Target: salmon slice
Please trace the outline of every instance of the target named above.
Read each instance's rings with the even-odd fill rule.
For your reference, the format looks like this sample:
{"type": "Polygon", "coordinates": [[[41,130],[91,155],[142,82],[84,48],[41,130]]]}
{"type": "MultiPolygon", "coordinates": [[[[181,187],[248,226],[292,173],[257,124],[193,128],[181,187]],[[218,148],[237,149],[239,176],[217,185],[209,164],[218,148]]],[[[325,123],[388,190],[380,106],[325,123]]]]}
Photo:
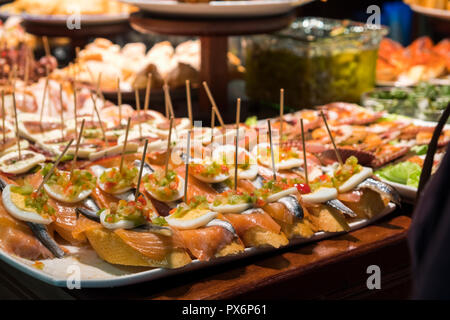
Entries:
{"type": "Polygon", "coordinates": [[[282,203],[276,202],[271,202],[273,203],[268,203],[264,205],[263,210],[268,213],[271,217],[275,219],[283,222],[289,224],[293,224],[294,222],[295,216],[290,213],[282,203]]]}
{"type": "Polygon", "coordinates": [[[54,257],[49,250],[36,238],[34,236],[32,232],[25,223],[18,220],[9,215],[4,208],[0,197],[0,248],[9,253],[23,258],[33,260],[50,258],[54,257]]]}
{"type": "Polygon", "coordinates": [[[120,200],[115,197],[105,192],[98,187],[96,187],[93,191],[91,195],[92,197],[100,208],[110,208],[110,204],[112,203],[116,203],[120,200]]]}
{"type": "Polygon", "coordinates": [[[232,224],[240,238],[243,237],[244,233],[251,228],[255,227],[259,227],[278,234],[281,230],[281,227],[266,213],[260,212],[262,213],[239,214],[227,213],[229,214],[224,214],[225,218],[232,224]]]}
{"type": "MultiPolygon", "coordinates": [[[[69,204],[61,202],[49,197],[49,205],[55,209],[55,219],[53,223],[48,227],[57,233],[65,240],[72,244],[76,245],[81,243],[85,241],[85,237],[81,234],[78,238],[74,238],[72,234],[75,228],[77,222],[76,207],[80,205],[76,204],[69,204]]],[[[31,185],[36,188],[39,186],[42,181],[43,177],[40,173],[36,173],[26,177],[25,182],[31,185]]]]}
{"type": "Polygon", "coordinates": [[[233,241],[234,235],[224,228],[217,226],[211,226],[213,227],[208,227],[190,230],[178,230],[186,247],[192,255],[202,261],[209,260],[217,254],[220,250],[233,241]]]}
{"type": "MultiPolygon", "coordinates": [[[[201,181],[190,175],[189,176],[188,181],[188,185],[187,196],[188,200],[196,196],[205,196],[209,202],[212,202],[217,193],[209,184],[201,181]]],[[[175,169],[175,170],[179,176],[181,176],[184,180],[185,174],[185,166],[181,166],[175,169]]]]}
{"type": "Polygon", "coordinates": [[[175,237],[170,237],[154,233],[148,232],[137,232],[129,230],[118,229],[113,231],[128,245],[137,251],[151,259],[157,260],[161,260],[170,252],[175,248],[183,248],[183,244],[179,238],[175,237]]]}
{"type": "Polygon", "coordinates": [[[223,216],[231,223],[235,229],[238,235],[247,248],[248,247],[271,246],[277,248],[288,244],[288,240],[283,232],[281,232],[281,226],[274,221],[267,213],[262,211],[248,214],[236,214],[230,213],[223,216]]]}
{"type": "Polygon", "coordinates": [[[91,220],[81,215],[80,215],[77,220],[74,228],[72,231],[72,237],[75,239],[81,239],[85,238],[84,232],[95,229],[99,228],[103,228],[101,224],[91,220]]]}

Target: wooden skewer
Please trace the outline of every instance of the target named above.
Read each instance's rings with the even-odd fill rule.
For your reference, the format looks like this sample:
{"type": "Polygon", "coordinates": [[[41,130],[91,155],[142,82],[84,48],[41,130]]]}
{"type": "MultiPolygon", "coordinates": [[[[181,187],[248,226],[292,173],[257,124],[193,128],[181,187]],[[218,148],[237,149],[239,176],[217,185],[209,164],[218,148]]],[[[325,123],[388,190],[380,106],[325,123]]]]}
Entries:
{"type": "Polygon", "coordinates": [[[325,124],[327,131],[333,146],[337,159],[339,162],[340,166],[344,165],[340,154],[338,150],[337,149],[334,139],[330,130],[325,116],[323,112],[323,110],[321,110],[321,115],[325,124]]]}
{"type": "Polygon", "coordinates": [[[118,77],[117,80],[117,96],[119,112],[119,125],[121,128],[122,124],[122,95],[120,87],[120,77],[118,77]]]}
{"type": "Polygon", "coordinates": [[[165,98],[167,102],[169,113],[169,118],[172,117],[174,117],[175,119],[174,111],[171,99],[170,93],[170,89],[168,85],[166,85],[164,86],[165,98]]]}
{"type": "Polygon", "coordinates": [[[284,119],[284,90],[282,87],[280,90],[280,117],[279,122],[280,120],[279,141],[280,146],[281,144],[283,139],[284,119]]]}
{"type": "Polygon", "coordinates": [[[17,113],[16,100],[15,93],[15,89],[13,86],[13,93],[12,91],[13,99],[13,104],[15,120],[16,136],[18,150],[19,156],[19,160],[22,159],[21,149],[20,142],[19,133],[18,122],[17,113]]]}
{"type": "Polygon", "coordinates": [[[268,122],[269,138],[270,142],[271,158],[273,174],[273,178],[275,182],[276,180],[276,173],[275,162],[273,149],[272,136],[271,124],[269,119],[266,121],[268,122]]]}
{"type": "Polygon", "coordinates": [[[190,80],[186,80],[186,93],[187,101],[188,115],[190,122],[191,128],[193,127],[193,123],[192,106],[191,95],[190,84],[190,80]]]}
{"type": "Polygon", "coordinates": [[[238,178],[238,155],[239,135],[240,116],[240,112],[241,100],[239,97],[237,100],[236,119],[236,128],[235,147],[235,191],[237,190],[238,178]]]}
{"type": "Polygon", "coordinates": [[[169,111],[170,113],[169,109],[167,93],[167,83],[164,83],[163,88],[164,94],[165,110],[165,114],[166,118],[170,118],[169,111]]]}
{"type": "Polygon", "coordinates": [[[75,167],[78,155],[79,147],[83,133],[84,129],[85,119],[83,119],[81,125],[80,130],[77,141],[74,157],[72,164],[71,172],[73,172],[74,167],[75,167]]]}
{"type": "Polygon", "coordinates": [[[152,73],[149,73],[147,77],[146,93],[145,95],[144,108],[144,112],[146,115],[149,106],[150,98],[151,89],[152,77],[152,73]]]}
{"type": "Polygon", "coordinates": [[[301,126],[302,144],[303,149],[304,167],[306,184],[309,185],[308,172],[307,163],[306,150],[305,146],[305,142],[304,125],[302,117],[300,120],[301,122],[301,126]]]}
{"type": "Polygon", "coordinates": [[[131,117],[128,117],[126,130],[124,144],[122,151],[120,163],[119,170],[119,172],[123,172],[122,171],[124,160],[124,155],[126,151],[127,142],[128,138],[129,131],[131,119],[131,117]]]}
{"type": "Polygon", "coordinates": [[[44,107],[45,105],[45,101],[47,93],[49,81],[48,76],[46,76],[43,95],[42,101],[39,122],[42,130],[42,123],[44,107]]]}
{"type": "Polygon", "coordinates": [[[11,76],[12,74],[11,81],[11,86],[12,84],[13,88],[15,88],[17,76],[17,64],[14,64],[13,66],[11,76]]]}
{"type": "Polygon", "coordinates": [[[3,141],[4,145],[6,142],[6,131],[5,122],[6,116],[5,107],[4,90],[1,90],[1,94],[2,110],[2,125],[3,141]]]}
{"type": "Polygon", "coordinates": [[[62,135],[61,139],[63,139],[60,141],[64,141],[64,136],[65,138],[64,131],[64,124],[63,107],[63,99],[62,95],[63,91],[62,84],[60,84],[59,96],[60,100],[61,108],[60,112],[61,130],[61,135],[62,135]]]}
{"type": "Polygon", "coordinates": [[[225,125],[222,118],[220,113],[218,109],[214,99],[208,86],[206,82],[204,80],[203,85],[204,87],[208,97],[212,105],[213,109],[217,116],[222,128],[224,129],[225,127],[225,125]]]}
{"type": "Polygon", "coordinates": [[[168,170],[169,161],[171,153],[171,139],[173,124],[173,119],[174,121],[173,115],[170,119],[169,136],[168,136],[167,153],[165,163],[165,176],[167,176],[168,170]]]}
{"type": "Polygon", "coordinates": [[[55,162],[52,167],[49,171],[45,176],[37,189],[37,193],[39,193],[42,187],[45,183],[50,177],[53,173],[55,169],[59,163],[62,158],[68,150],[72,143],[73,143],[74,139],[71,139],[63,151],[59,156],[55,162]]]}
{"type": "Polygon", "coordinates": [[[43,36],[43,39],[42,37],[45,53],[45,54],[47,57],[51,56],[51,52],[49,43],[48,38],[47,36],[43,36]]]}
{"type": "Polygon", "coordinates": [[[211,143],[210,141],[211,145],[214,141],[214,136],[215,120],[215,113],[213,109],[211,109],[211,143]]]}
{"type": "Polygon", "coordinates": [[[106,133],[101,120],[100,115],[97,108],[95,98],[94,99],[93,94],[91,91],[91,98],[93,102],[94,108],[94,110],[97,115],[97,116],[99,123],[103,136],[105,143],[106,146],[108,146],[107,137],[106,138],[106,133]]]}
{"type": "Polygon", "coordinates": [[[77,91],[76,84],[74,81],[73,88],[74,108],[74,113],[75,131],[75,136],[77,136],[77,123],[78,125],[77,118],[77,91]]]}
{"type": "Polygon", "coordinates": [[[141,161],[140,171],[139,172],[137,186],[136,185],[135,200],[139,199],[138,198],[139,192],[142,176],[144,164],[146,160],[146,155],[148,143],[148,139],[145,140],[145,141],[143,153],[141,161]]]}
{"type": "Polygon", "coordinates": [[[191,134],[191,130],[189,130],[187,140],[187,148],[186,152],[187,156],[186,159],[185,172],[185,176],[184,195],[184,202],[187,203],[187,195],[188,181],[189,173],[188,175],[189,170],[190,152],[190,144],[191,134]]]}
{"type": "Polygon", "coordinates": [[[140,139],[142,139],[142,135],[141,118],[141,113],[140,102],[139,93],[137,88],[135,88],[135,94],[136,106],[138,114],[138,123],[139,129],[140,139]]]}

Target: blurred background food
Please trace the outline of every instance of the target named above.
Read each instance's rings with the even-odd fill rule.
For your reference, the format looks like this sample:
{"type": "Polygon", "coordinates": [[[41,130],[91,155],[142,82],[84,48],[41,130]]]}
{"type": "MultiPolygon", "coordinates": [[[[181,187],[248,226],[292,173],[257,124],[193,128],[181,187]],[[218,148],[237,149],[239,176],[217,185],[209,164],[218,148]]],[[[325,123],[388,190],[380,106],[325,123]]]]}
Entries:
{"type": "Polygon", "coordinates": [[[405,0],[404,2],[408,4],[416,5],[421,6],[428,8],[450,10],[450,1],[446,0],[405,0]]]}
{"type": "Polygon", "coordinates": [[[450,38],[443,39],[435,45],[429,37],[420,37],[405,48],[397,42],[388,38],[383,39],[380,45],[378,56],[376,77],[378,81],[397,81],[406,85],[437,78],[444,78],[450,74],[450,38]]]}
{"type": "Polygon", "coordinates": [[[340,101],[359,102],[362,93],[373,88],[375,84],[375,71],[378,45],[382,38],[388,32],[385,28],[365,25],[347,20],[339,20],[319,18],[300,18],[293,23],[290,28],[275,34],[256,36],[246,38],[246,93],[252,99],[268,103],[279,103],[279,87],[284,88],[286,93],[285,101],[288,106],[295,108],[323,104],[333,101],[340,101]]]}
{"type": "Polygon", "coordinates": [[[420,82],[417,86],[410,88],[379,88],[364,94],[362,98],[362,104],[367,107],[375,111],[387,111],[391,113],[403,115],[429,121],[437,121],[450,101],[450,85],[435,85],[425,82],[420,82]]]}
{"type": "MultiPolygon", "coordinates": [[[[161,89],[165,82],[172,88],[183,87],[186,80],[190,80],[194,86],[198,84],[200,64],[200,40],[190,40],[182,42],[175,47],[168,41],[157,42],[149,50],[143,42],[128,43],[122,47],[104,38],[97,38],[78,53],[78,59],[64,68],[56,70],[52,73],[52,78],[74,78],[83,83],[96,86],[101,72],[100,89],[107,91],[115,91],[117,87],[117,79],[120,78],[121,91],[132,91],[136,88],[141,89],[146,87],[148,73],[152,75],[152,89],[161,89]]],[[[240,63],[240,59],[230,52],[229,55],[230,75],[237,75],[244,70],[240,63]]]]}

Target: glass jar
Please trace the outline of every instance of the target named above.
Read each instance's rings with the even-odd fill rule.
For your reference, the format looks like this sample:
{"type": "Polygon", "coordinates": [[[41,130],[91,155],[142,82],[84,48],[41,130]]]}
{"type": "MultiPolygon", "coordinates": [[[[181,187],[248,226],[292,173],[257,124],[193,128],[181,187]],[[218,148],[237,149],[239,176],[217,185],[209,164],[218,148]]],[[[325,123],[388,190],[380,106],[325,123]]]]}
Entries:
{"type": "Polygon", "coordinates": [[[378,47],[383,36],[387,34],[387,28],[380,26],[363,24],[346,20],[337,20],[321,18],[307,17],[296,20],[289,28],[277,33],[244,38],[244,44],[246,55],[246,93],[250,99],[265,103],[278,104],[280,87],[285,89],[285,103],[288,108],[295,109],[308,108],[330,102],[337,101],[359,102],[362,93],[369,90],[373,89],[375,82],[375,71],[378,47]]]}

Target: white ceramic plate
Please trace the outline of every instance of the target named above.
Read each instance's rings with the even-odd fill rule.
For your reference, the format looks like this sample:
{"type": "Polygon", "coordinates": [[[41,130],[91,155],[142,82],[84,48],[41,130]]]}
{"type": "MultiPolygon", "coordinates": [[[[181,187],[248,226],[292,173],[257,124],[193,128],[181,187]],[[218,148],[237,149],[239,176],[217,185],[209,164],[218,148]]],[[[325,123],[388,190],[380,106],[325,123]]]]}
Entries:
{"type": "MultiPolygon", "coordinates": [[[[125,22],[129,19],[129,13],[124,13],[122,14],[111,14],[89,15],[80,15],[80,21],[81,27],[84,25],[96,25],[125,22]]],[[[65,15],[35,15],[24,13],[18,15],[25,21],[42,24],[51,25],[66,26],[68,19],[71,19],[71,16],[65,15]]],[[[0,17],[6,18],[12,15],[6,12],[1,12],[0,17]]]]}
{"type": "MultiPolygon", "coordinates": [[[[377,86],[386,87],[412,87],[417,85],[417,83],[415,82],[411,82],[391,81],[383,81],[377,80],[376,83],[377,86]]],[[[450,85],[450,76],[447,76],[443,78],[437,78],[425,81],[435,85],[450,85]]]]}
{"type": "Polygon", "coordinates": [[[297,7],[313,1],[314,0],[259,0],[237,1],[212,1],[208,3],[183,3],[172,0],[121,0],[121,1],[138,7],[142,10],[148,12],[169,15],[185,16],[208,17],[254,17],[269,16],[286,13],[297,7]]]}
{"type": "Polygon", "coordinates": [[[412,202],[415,200],[417,193],[418,189],[414,187],[409,186],[394,182],[381,178],[380,177],[381,181],[382,181],[396,189],[400,194],[403,200],[407,202],[412,202]]]}
{"type": "Polygon", "coordinates": [[[443,19],[450,20],[450,10],[437,9],[433,8],[429,8],[418,5],[410,5],[411,9],[416,12],[421,14],[438,18],[443,19]]]}
{"type": "MultiPolygon", "coordinates": [[[[41,270],[33,266],[34,262],[8,254],[0,249],[0,259],[8,264],[33,277],[55,286],[62,287],[66,287],[68,282],[75,273],[79,271],[81,288],[95,288],[116,287],[149,281],[166,277],[198,269],[205,268],[221,264],[226,262],[240,259],[243,257],[253,256],[265,252],[274,252],[278,249],[268,247],[266,248],[248,248],[241,254],[214,259],[210,261],[204,262],[196,260],[189,264],[179,269],[166,269],[158,268],[152,269],[136,267],[129,267],[113,265],[101,260],[91,248],[87,247],[80,248],[69,246],[65,246],[71,253],[71,255],[62,259],[54,259],[40,260],[44,266],[41,270]]],[[[392,212],[397,207],[390,202],[388,206],[382,213],[369,220],[362,220],[350,223],[351,230],[356,230],[374,222],[392,212]]],[[[335,233],[319,232],[309,239],[293,238],[286,247],[291,247],[299,244],[312,242],[344,233],[344,232],[335,233]]]]}

